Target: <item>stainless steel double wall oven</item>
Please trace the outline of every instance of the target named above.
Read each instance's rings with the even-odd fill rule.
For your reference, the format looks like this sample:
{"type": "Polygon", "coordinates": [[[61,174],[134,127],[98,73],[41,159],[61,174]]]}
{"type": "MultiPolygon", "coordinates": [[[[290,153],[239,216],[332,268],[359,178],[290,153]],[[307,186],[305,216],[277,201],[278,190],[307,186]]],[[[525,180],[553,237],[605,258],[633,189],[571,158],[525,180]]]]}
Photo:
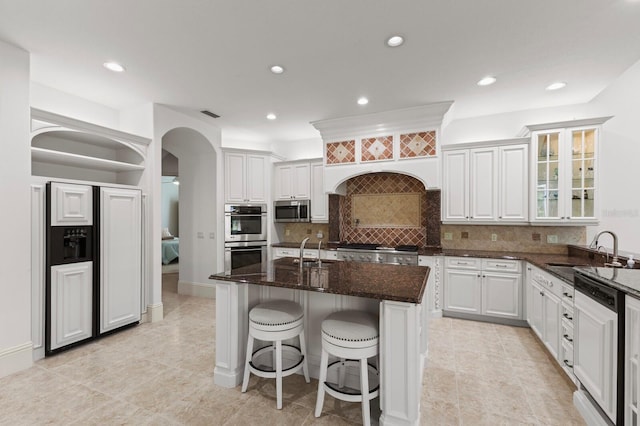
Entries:
{"type": "Polygon", "coordinates": [[[224,262],[226,274],[230,274],[235,270],[252,265],[264,264],[267,258],[267,204],[226,204],[224,213],[225,227],[225,251],[224,262]]]}

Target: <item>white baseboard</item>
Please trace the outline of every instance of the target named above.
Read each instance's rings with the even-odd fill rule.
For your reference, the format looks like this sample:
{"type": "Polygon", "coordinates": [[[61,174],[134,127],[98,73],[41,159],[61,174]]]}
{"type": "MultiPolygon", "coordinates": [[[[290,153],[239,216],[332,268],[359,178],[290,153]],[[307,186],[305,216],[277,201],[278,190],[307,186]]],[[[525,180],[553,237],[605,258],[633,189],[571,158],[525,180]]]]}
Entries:
{"type": "Polygon", "coordinates": [[[31,367],[33,363],[33,346],[32,342],[27,342],[23,344],[9,348],[0,350],[0,378],[31,367]]]}
{"type": "Polygon", "coordinates": [[[215,284],[207,284],[190,282],[182,281],[178,281],[178,294],[185,295],[215,299],[215,293],[216,291],[215,284]]]}
{"type": "Polygon", "coordinates": [[[433,318],[442,318],[442,310],[432,310],[430,315],[432,319],[433,318]]]}
{"type": "Polygon", "coordinates": [[[151,323],[156,322],[163,320],[163,306],[162,302],[157,304],[147,306],[146,320],[151,323]]]}

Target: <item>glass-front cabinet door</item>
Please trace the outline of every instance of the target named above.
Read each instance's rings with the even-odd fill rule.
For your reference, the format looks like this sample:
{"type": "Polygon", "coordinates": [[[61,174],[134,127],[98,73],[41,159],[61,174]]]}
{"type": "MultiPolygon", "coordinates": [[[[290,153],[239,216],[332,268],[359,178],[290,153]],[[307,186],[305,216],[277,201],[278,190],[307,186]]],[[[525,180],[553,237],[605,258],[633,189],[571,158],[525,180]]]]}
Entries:
{"type": "Polygon", "coordinates": [[[532,133],[532,147],[535,151],[533,157],[535,162],[534,167],[533,192],[536,198],[532,210],[532,220],[542,222],[563,222],[572,221],[586,223],[597,221],[597,161],[599,126],[563,128],[549,130],[537,130],[532,133]]]}
{"type": "Polygon", "coordinates": [[[559,175],[560,171],[559,156],[559,152],[560,146],[559,142],[561,134],[558,132],[552,132],[548,133],[542,133],[537,135],[537,160],[536,199],[536,218],[560,218],[558,204],[560,199],[559,188],[559,175]]]}

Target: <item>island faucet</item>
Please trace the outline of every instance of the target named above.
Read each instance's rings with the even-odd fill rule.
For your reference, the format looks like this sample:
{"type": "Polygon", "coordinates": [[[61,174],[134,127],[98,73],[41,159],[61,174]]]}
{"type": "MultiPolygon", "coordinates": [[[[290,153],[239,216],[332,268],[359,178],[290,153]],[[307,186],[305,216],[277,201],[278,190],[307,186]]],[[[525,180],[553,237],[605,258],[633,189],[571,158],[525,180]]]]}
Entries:
{"type": "Polygon", "coordinates": [[[613,256],[611,263],[605,263],[605,268],[606,266],[617,267],[622,267],[622,265],[618,259],[618,237],[614,232],[605,230],[606,231],[600,231],[594,238],[589,246],[591,248],[598,248],[598,240],[601,235],[607,233],[611,235],[613,239],[613,252],[612,256],[613,256]]]}
{"type": "Polygon", "coordinates": [[[318,267],[321,267],[321,250],[322,240],[320,240],[318,244],[318,248],[317,257],[318,267]]]}
{"type": "Polygon", "coordinates": [[[300,247],[299,262],[299,278],[302,284],[303,269],[304,257],[304,250],[306,242],[310,239],[308,237],[302,240],[300,247]]]}

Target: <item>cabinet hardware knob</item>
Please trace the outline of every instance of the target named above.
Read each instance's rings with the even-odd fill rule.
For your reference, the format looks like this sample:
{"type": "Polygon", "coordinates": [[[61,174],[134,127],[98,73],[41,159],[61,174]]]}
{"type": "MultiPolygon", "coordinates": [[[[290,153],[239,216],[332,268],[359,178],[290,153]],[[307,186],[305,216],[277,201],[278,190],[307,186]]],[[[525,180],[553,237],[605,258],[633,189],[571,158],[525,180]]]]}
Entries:
{"type": "Polygon", "coordinates": [[[499,219],[502,219],[502,216],[499,216],[499,219]]]}
{"type": "Polygon", "coordinates": [[[544,292],[542,291],[540,291],[540,295],[543,296],[544,296],[544,292]]]}
{"type": "Polygon", "coordinates": [[[569,335],[568,334],[564,334],[564,336],[563,336],[567,341],[572,342],[573,342],[573,339],[569,337],[569,335]]]}

